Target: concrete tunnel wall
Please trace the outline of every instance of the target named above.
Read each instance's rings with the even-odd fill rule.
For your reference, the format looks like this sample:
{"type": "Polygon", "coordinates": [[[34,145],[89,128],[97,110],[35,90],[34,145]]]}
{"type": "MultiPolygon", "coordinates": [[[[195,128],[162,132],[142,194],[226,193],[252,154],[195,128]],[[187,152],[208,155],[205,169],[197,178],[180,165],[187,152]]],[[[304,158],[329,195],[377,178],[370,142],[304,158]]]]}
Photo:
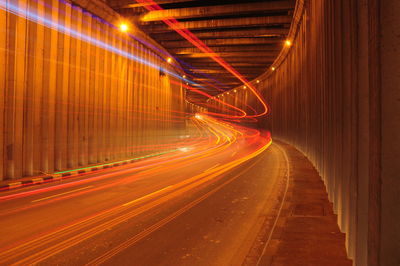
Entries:
{"type": "Polygon", "coordinates": [[[400,142],[400,91],[399,87],[400,81],[400,21],[398,15],[400,11],[400,1],[350,1],[346,0],[330,1],[304,1],[303,9],[297,9],[295,13],[295,23],[292,27],[290,36],[293,46],[286,47],[274,65],[275,71],[270,70],[258,79],[262,80],[259,86],[271,108],[270,115],[261,122],[262,126],[271,130],[273,137],[279,138],[297,147],[313,162],[325,183],[329,197],[333,203],[339,226],[346,235],[346,245],[349,257],[354,260],[355,265],[400,265],[399,245],[400,231],[397,222],[400,218],[400,202],[398,191],[400,184],[398,159],[400,142]]]}
{"type": "MultiPolygon", "coordinates": [[[[132,157],[159,149],[142,146],[166,143],[171,136],[185,130],[185,111],[188,106],[180,80],[160,70],[99,47],[85,41],[83,37],[79,38],[62,32],[60,25],[73,29],[79,34],[83,34],[175,73],[177,73],[165,60],[167,56],[165,51],[136,29],[134,35],[153,45],[154,49],[150,49],[138,41],[121,32],[110,24],[77,6],[57,0],[47,0],[43,2],[32,0],[6,0],[10,13],[0,8],[0,157],[2,161],[0,165],[0,180],[17,178],[64,170],[92,164],[132,157]],[[27,14],[36,14],[52,22],[58,30],[47,27],[42,18],[37,22],[26,19],[27,14]],[[11,5],[22,10],[18,15],[13,14],[11,5]]],[[[107,17],[113,14],[108,10],[107,17]]],[[[94,5],[98,10],[100,5],[94,5]]]]}
{"type": "MultiPolygon", "coordinates": [[[[333,204],[340,228],[346,235],[346,244],[348,255],[356,265],[391,266],[400,264],[400,228],[398,224],[400,217],[400,166],[399,161],[400,133],[400,34],[400,1],[354,0],[323,1],[319,0],[298,0],[288,38],[292,42],[291,46],[282,45],[282,51],[269,70],[251,83],[263,94],[270,107],[268,115],[259,121],[259,126],[271,130],[273,138],[281,139],[293,145],[301,151],[312,161],[325,183],[328,195],[333,204]]],[[[250,114],[263,111],[250,91],[242,86],[220,95],[215,99],[238,106],[250,114]]],[[[230,113],[231,109],[210,98],[208,102],[209,109],[230,113]]]]}

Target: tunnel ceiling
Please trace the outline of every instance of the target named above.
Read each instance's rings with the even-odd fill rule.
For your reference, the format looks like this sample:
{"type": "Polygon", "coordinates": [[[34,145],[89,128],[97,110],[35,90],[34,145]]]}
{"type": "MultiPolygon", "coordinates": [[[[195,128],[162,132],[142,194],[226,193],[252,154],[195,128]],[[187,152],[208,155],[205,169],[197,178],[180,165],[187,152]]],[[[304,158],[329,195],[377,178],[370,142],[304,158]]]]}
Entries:
{"type": "MultiPolygon", "coordinates": [[[[204,85],[207,93],[214,95],[242,84],[239,80],[212,59],[209,55],[205,54],[164,23],[162,19],[174,17],[184,26],[192,32],[216,53],[226,61],[248,80],[252,80],[267,70],[277,56],[283,45],[285,38],[288,33],[296,0],[275,0],[271,1],[239,0],[192,1],[188,0],[155,0],[164,10],[148,11],[143,4],[132,0],[107,0],[109,6],[126,18],[135,23],[144,31],[169,51],[181,65],[194,85],[208,83],[214,86],[204,85]]],[[[195,93],[191,93],[190,97],[191,101],[201,101],[203,97],[195,93]]]]}

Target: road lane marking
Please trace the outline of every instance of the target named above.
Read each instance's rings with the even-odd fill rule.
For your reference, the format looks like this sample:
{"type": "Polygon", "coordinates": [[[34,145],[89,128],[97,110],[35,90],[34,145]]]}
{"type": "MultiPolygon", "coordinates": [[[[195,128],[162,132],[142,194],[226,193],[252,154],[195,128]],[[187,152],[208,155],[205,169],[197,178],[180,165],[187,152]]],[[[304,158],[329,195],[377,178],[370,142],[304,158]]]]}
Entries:
{"type": "MultiPolygon", "coordinates": [[[[161,204],[172,198],[176,197],[195,187],[211,180],[215,177],[258,155],[266,149],[271,143],[269,142],[254,152],[242,158],[215,168],[208,173],[204,173],[190,178],[180,183],[179,187],[182,187],[182,191],[172,192],[170,196],[164,196],[159,200],[154,203],[139,208],[108,221],[104,219],[111,218],[111,215],[122,211],[117,206],[81,220],[75,223],[69,225],[25,243],[2,252],[0,258],[5,254],[7,258],[0,260],[5,261],[20,256],[29,250],[33,250],[52,242],[57,238],[61,242],[51,246],[51,247],[40,251],[21,260],[21,262],[35,260],[42,261],[48,257],[60,252],[71,246],[75,245],[109,228],[127,220],[161,204]],[[62,237],[66,237],[70,234],[91,225],[92,227],[82,233],[68,237],[66,240],[62,241],[62,237]],[[15,252],[23,249],[23,252],[15,252]]],[[[226,149],[233,143],[225,143],[206,151],[209,155],[213,151],[218,152],[226,149]]],[[[200,159],[208,155],[202,156],[196,156],[200,159]]],[[[197,155],[203,154],[203,152],[199,152],[197,155]]],[[[174,188],[178,187],[174,185],[174,188]]]]}
{"type": "Polygon", "coordinates": [[[286,202],[286,198],[289,186],[289,181],[291,173],[290,161],[286,152],[280,145],[276,144],[276,147],[283,153],[286,163],[286,182],[284,194],[281,200],[280,206],[279,207],[278,212],[274,221],[267,240],[264,244],[264,247],[262,251],[261,255],[260,255],[256,265],[257,266],[261,265],[261,262],[265,255],[265,253],[270,242],[273,234],[277,225],[279,218],[280,218],[284,203],[286,202]]]}
{"type": "Polygon", "coordinates": [[[33,203],[49,199],[64,195],[79,191],[93,187],[92,185],[90,186],[89,186],[77,189],[62,193],[58,194],[43,198],[31,201],[31,203],[33,203]]]}
{"type": "Polygon", "coordinates": [[[173,186],[168,186],[164,188],[159,190],[146,195],[142,197],[136,199],[132,201],[128,202],[124,204],[121,205],[123,206],[127,206],[142,200],[144,199],[152,196],[159,193],[172,187],[173,186]]]}
{"type": "Polygon", "coordinates": [[[211,167],[204,171],[203,172],[205,173],[219,166],[221,164],[219,163],[211,167]]]}
{"type": "Polygon", "coordinates": [[[248,166],[237,174],[215,188],[208,192],[204,194],[200,197],[194,200],[180,209],[161,220],[124,242],[100,256],[85,265],[86,266],[93,266],[102,264],[111,258],[134,244],[148,235],[152,233],[165,225],[201,202],[218,191],[225,186],[244,174],[256,164],[260,162],[260,157],[257,161],[248,166]]]}
{"type": "MultiPolygon", "coordinates": [[[[120,209],[116,207],[107,210],[70,225],[17,246],[0,253],[0,264],[11,260],[26,254],[26,256],[18,261],[19,265],[34,264],[44,260],[61,252],[68,248],[73,246],[89,238],[145,212],[185,193],[190,190],[210,181],[216,177],[224,173],[240,164],[257,156],[270,146],[271,141],[262,147],[254,152],[240,159],[228,163],[213,169],[211,174],[205,173],[195,176],[185,180],[179,184],[179,189],[152,202],[126,213],[122,214],[120,209]],[[27,253],[36,250],[35,254],[29,255],[27,253]],[[77,234],[77,230],[82,230],[86,227],[87,229],[77,234]],[[119,216],[113,218],[110,216],[120,213],[119,216]],[[57,243],[50,245],[48,244],[58,240],[57,243]],[[104,220],[110,218],[112,220],[104,220]]],[[[178,186],[174,185],[175,189],[178,186]]]]}

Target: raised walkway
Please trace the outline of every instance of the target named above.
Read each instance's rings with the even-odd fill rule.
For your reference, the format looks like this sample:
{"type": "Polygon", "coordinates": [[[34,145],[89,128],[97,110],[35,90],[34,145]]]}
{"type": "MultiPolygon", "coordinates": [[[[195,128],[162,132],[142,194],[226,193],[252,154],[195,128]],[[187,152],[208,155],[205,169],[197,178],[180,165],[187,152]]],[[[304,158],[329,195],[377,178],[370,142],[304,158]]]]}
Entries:
{"type": "Polygon", "coordinates": [[[337,217],[333,212],[332,204],[329,201],[323,181],[310,161],[300,152],[292,146],[279,141],[275,141],[286,153],[288,158],[290,171],[289,176],[289,184],[284,204],[274,230],[270,238],[262,256],[257,265],[290,266],[298,265],[341,266],[352,265],[352,261],[347,258],[345,247],[345,236],[339,229],[337,222],[337,217]]]}

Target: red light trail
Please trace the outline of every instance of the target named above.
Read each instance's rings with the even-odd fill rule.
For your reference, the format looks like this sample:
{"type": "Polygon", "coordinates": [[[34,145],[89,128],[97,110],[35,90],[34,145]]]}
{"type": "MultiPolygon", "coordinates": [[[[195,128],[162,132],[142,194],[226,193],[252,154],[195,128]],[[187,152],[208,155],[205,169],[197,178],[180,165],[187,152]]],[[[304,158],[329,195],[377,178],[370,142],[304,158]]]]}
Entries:
{"type": "MultiPolygon", "coordinates": [[[[262,105],[265,110],[259,114],[251,115],[246,114],[245,116],[250,117],[258,117],[268,114],[268,106],[263,97],[253,85],[242,75],[231,66],[225,60],[219,56],[210,48],[203,42],[199,39],[190,31],[182,26],[176,19],[172,18],[167,18],[162,20],[174,30],[191,43],[203,52],[210,55],[211,58],[218,63],[228,71],[242,82],[246,86],[250,89],[262,105]]],[[[157,10],[163,10],[157,3],[152,0],[137,0],[137,2],[145,4],[144,7],[150,11],[157,10]]],[[[242,118],[242,116],[232,116],[232,118],[242,118]]],[[[247,112],[241,110],[245,113],[247,112]]]]}

